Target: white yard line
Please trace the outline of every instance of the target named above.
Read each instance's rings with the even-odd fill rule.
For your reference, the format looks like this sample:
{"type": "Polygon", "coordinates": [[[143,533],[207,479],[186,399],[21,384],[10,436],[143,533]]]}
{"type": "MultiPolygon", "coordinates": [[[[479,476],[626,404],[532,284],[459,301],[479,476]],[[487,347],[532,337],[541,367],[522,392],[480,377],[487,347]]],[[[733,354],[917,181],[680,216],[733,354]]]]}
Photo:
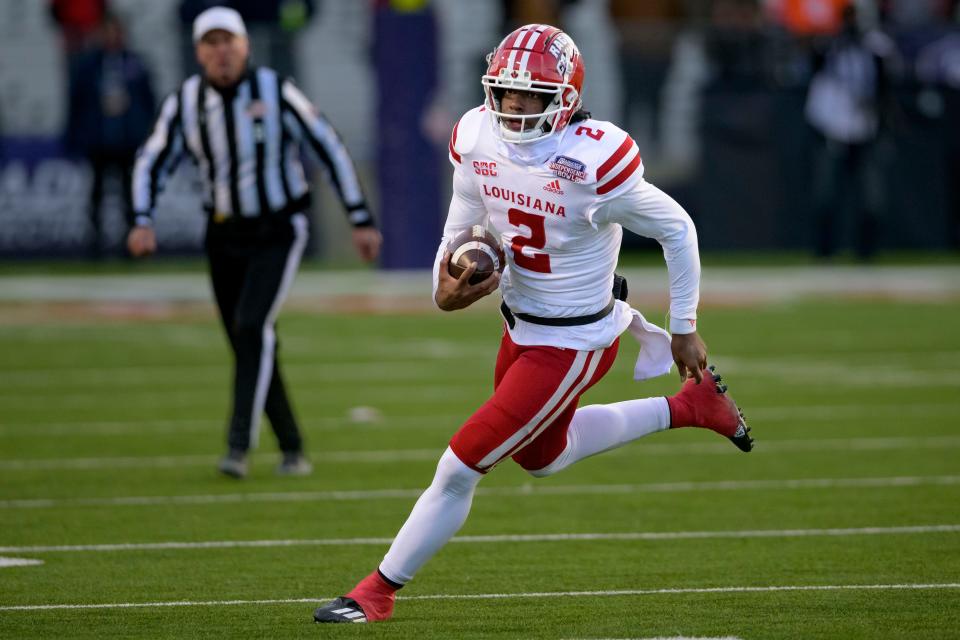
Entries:
{"type": "MultiPolygon", "coordinates": [[[[4,389],[0,397],[16,397],[20,394],[37,395],[48,393],[51,386],[61,389],[76,386],[84,388],[107,385],[126,389],[144,387],[155,388],[160,385],[221,387],[228,380],[229,370],[225,365],[165,366],[154,368],[148,365],[143,367],[37,369],[39,370],[0,371],[0,382],[4,389]]],[[[426,356],[415,360],[382,360],[378,362],[336,361],[319,361],[310,365],[297,364],[284,367],[295,373],[298,381],[319,383],[397,381],[396,370],[403,370],[403,380],[433,380],[437,377],[438,365],[426,356]]]]}
{"type": "MultiPolygon", "coordinates": [[[[916,584],[777,585],[771,586],[744,586],[605,590],[548,592],[492,593],[464,594],[433,594],[414,596],[398,596],[396,600],[409,601],[452,600],[490,600],[522,598],[611,597],[661,595],[785,592],[850,591],[944,590],[960,589],[960,583],[920,583],[916,584]]],[[[323,603],[334,596],[306,598],[192,601],[179,601],[73,604],[15,605],[0,606],[0,611],[30,611],[92,609],[109,609],[169,607],[258,605],[323,603]]]]}
{"type": "MultiPolygon", "coordinates": [[[[516,497],[551,495],[599,495],[645,493],[674,493],[715,491],[834,489],[841,488],[881,488],[927,486],[952,486],[960,484],[960,475],[943,475],[939,476],[909,476],[862,478],[819,478],[776,480],[752,480],[697,482],[672,482],[637,484],[540,485],[526,484],[514,487],[478,488],[475,494],[481,496],[516,497]]],[[[261,502],[355,501],[418,498],[424,488],[410,489],[338,490],[330,491],[237,493],[166,496],[134,496],[87,498],[39,498],[0,500],[0,509],[41,508],[60,508],[94,506],[198,505],[261,502]]]]}
{"type": "MultiPolygon", "coordinates": [[[[0,470],[7,471],[116,469],[145,468],[172,468],[213,465],[218,458],[215,454],[205,455],[148,456],[134,456],[95,458],[67,458],[0,460],[0,470]]],[[[327,462],[372,463],[437,460],[442,452],[435,448],[429,449],[317,452],[309,454],[313,462],[327,462]]]]}
{"type": "MultiPolygon", "coordinates": [[[[850,364],[833,363],[818,365],[786,365],[757,367],[719,360],[719,367],[728,379],[734,380],[734,394],[738,385],[760,387],[801,386],[815,390],[882,388],[900,392],[910,389],[940,389],[955,390],[960,384],[960,371],[941,368],[930,369],[869,367],[870,376],[849,376],[850,364]]],[[[382,377],[337,377],[335,365],[324,376],[311,374],[298,377],[299,382],[316,384],[311,396],[316,400],[340,399],[360,382],[367,384],[380,383],[375,393],[365,394],[378,402],[393,404],[416,404],[470,400],[488,392],[489,380],[485,375],[478,381],[461,381],[451,376],[443,381],[432,380],[433,376],[412,374],[398,378],[392,365],[384,364],[381,369],[387,368],[392,372],[382,377]]],[[[132,404],[153,404],[184,409],[208,407],[212,389],[218,391],[226,383],[225,376],[220,376],[217,380],[195,385],[167,381],[159,388],[147,384],[134,386],[110,385],[123,392],[116,398],[125,406],[132,404]]],[[[7,406],[27,409],[52,403],[65,409],[85,409],[98,407],[103,401],[101,396],[87,389],[67,388],[52,383],[33,389],[13,389],[0,391],[0,402],[7,406]]],[[[490,364],[494,352],[491,345],[490,364]]],[[[643,394],[642,388],[638,388],[637,394],[643,394]]]]}
{"type": "MultiPolygon", "coordinates": [[[[170,468],[212,465],[218,457],[213,454],[186,454],[161,456],[120,456],[85,458],[25,458],[0,460],[0,471],[74,470],[170,468]]],[[[902,450],[907,449],[952,449],[960,447],[960,436],[920,436],[915,437],[839,438],[830,439],[778,440],[762,441],[756,447],[765,454],[786,453],[902,450]]],[[[319,451],[309,452],[310,458],[319,463],[384,463],[421,462],[438,460],[441,452],[438,448],[422,449],[319,451]]],[[[687,455],[691,454],[726,455],[733,451],[728,442],[714,442],[673,444],[645,442],[609,453],[618,456],[649,455],[687,455]]]]}
{"type": "MultiPolygon", "coordinates": [[[[404,370],[404,379],[417,378],[434,379],[437,374],[437,360],[494,357],[495,343],[431,342],[413,340],[405,344],[383,345],[369,353],[359,354],[355,351],[340,353],[320,353],[310,359],[285,365],[297,378],[314,382],[395,381],[397,369],[404,370]]],[[[78,386],[85,388],[93,386],[154,387],[174,381],[181,384],[220,385],[229,375],[223,364],[142,364],[134,366],[91,367],[66,365],[51,368],[9,367],[0,372],[1,394],[15,397],[17,393],[34,390],[41,392],[53,385],[60,389],[78,386]]],[[[871,367],[871,379],[890,374],[924,375],[948,369],[960,356],[959,350],[946,350],[928,354],[915,352],[858,351],[833,357],[793,354],[778,358],[724,354],[712,356],[725,372],[733,371],[768,377],[773,374],[792,377],[799,373],[812,376],[834,376],[849,369],[852,363],[871,367]]]]}
{"type": "MultiPolygon", "coordinates": [[[[591,533],[527,534],[458,536],[451,539],[451,543],[474,544],[533,542],[607,541],[658,541],[665,540],[777,538],[900,535],[960,532],[960,524],[940,524],[937,525],[845,528],[703,531],[591,533]]],[[[303,546],[384,546],[392,543],[392,538],[379,537],[296,539],[228,541],[129,543],[77,545],[21,546],[0,547],[0,553],[56,553],[173,550],[294,547],[303,546]]]]}
{"type": "MultiPolygon", "coordinates": [[[[960,403],[917,403],[913,404],[889,404],[813,405],[746,408],[748,420],[756,422],[823,422],[834,423],[852,418],[879,420],[900,420],[908,418],[954,417],[960,410],[960,403]]],[[[181,431],[208,430],[217,426],[222,420],[221,415],[204,420],[193,418],[154,420],[115,420],[64,422],[33,422],[0,425],[0,437],[21,436],[38,437],[72,435],[119,435],[140,434],[146,432],[162,434],[181,431]]],[[[433,427],[454,430],[468,414],[448,414],[381,416],[371,423],[382,428],[395,429],[433,427]]],[[[340,430],[351,425],[349,416],[328,416],[310,419],[305,424],[306,430],[340,430]]]]}
{"type": "Polygon", "coordinates": [[[742,638],[735,636],[724,636],[720,637],[714,636],[707,637],[701,636],[656,636],[658,637],[635,638],[568,638],[562,640],[742,640],[742,638]]]}
{"type": "MultiPolygon", "coordinates": [[[[120,435],[125,436],[142,434],[146,432],[153,434],[165,434],[189,431],[208,431],[218,428],[224,417],[217,416],[206,419],[191,418],[155,420],[113,420],[74,422],[43,422],[0,425],[0,437],[60,437],[65,435],[84,436],[120,435]]],[[[336,417],[318,417],[307,420],[303,427],[308,431],[338,430],[376,426],[393,430],[408,428],[445,428],[454,431],[467,416],[468,412],[457,415],[447,415],[439,414],[427,416],[414,415],[390,416],[375,415],[366,421],[358,421],[347,415],[336,417]]],[[[934,414],[938,415],[960,410],[959,404],[955,409],[948,407],[934,414]]]]}
{"type": "Polygon", "coordinates": [[[40,560],[23,558],[4,557],[0,557],[0,568],[4,568],[28,566],[36,566],[44,564],[44,561],[40,560]]]}
{"type": "Polygon", "coordinates": [[[725,636],[719,637],[713,636],[709,637],[699,636],[656,636],[658,637],[636,638],[575,638],[563,639],[566,640],[743,640],[739,637],[735,636],[725,636]]]}
{"type": "MultiPolygon", "coordinates": [[[[454,404],[468,401],[472,403],[486,392],[485,388],[469,382],[455,382],[427,385],[413,381],[409,382],[403,381],[378,389],[376,397],[379,402],[395,405],[421,405],[425,403],[437,403],[454,404]]],[[[211,389],[177,388],[161,391],[143,388],[114,394],[111,401],[114,405],[128,407],[157,407],[196,410],[209,408],[211,398],[211,389]]],[[[94,409],[102,409],[104,401],[102,396],[88,391],[62,394],[49,389],[41,393],[0,394],[0,403],[9,410],[16,408],[29,411],[41,407],[55,406],[64,411],[94,409]]],[[[355,385],[340,386],[319,386],[311,392],[311,400],[316,403],[341,401],[351,395],[369,397],[369,393],[360,393],[355,385]]]]}
{"type": "Polygon", "coordinates": [[[908,365],[861,365],[871,373],[867,376],[849,376],[850,363],[836,360],[786,358],[780,362],[733,357],[718,357],[712,359],[724,375],[732,374],[731,379],[739,380],[748,378],[768,381],[787,382],[812,388],[865,388],[888,387],[897,389],[954,386],[960,384],[960,373],[944,365],[940,367],[931,367],[928,362],[924,368],[908,365]]]}

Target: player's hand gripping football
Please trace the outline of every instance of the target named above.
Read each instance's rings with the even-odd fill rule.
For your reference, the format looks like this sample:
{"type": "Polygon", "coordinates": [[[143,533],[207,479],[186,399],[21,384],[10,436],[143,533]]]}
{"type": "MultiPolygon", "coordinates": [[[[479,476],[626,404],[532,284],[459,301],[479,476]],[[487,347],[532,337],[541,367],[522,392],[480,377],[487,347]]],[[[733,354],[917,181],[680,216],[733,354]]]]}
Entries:
{"type": "Polygon", "coordinates": [[[498,288],[501,274],[495,271],[486,279],[474,285],[469,284],[469,279],[476,270],[476,263],[472,263],[457,279],[449,274],[449,264],[452,253],[448,251],[443,254],[439,267],[438,284],[436,295],[436,303],[443,311],[451,311],[468,307],[478,300],[490,294],[498,288]]]}
{"type": "Polygon", "coordinates": [[[688,378],[694,378],[698,384],[702,381],[703,375],[701,371],[707,367],[707,349],[705,344],[696,332],[686,334],[673,334],[671,342],[672,355],[678,369],[681,381],[685,381],[688,378]]]}

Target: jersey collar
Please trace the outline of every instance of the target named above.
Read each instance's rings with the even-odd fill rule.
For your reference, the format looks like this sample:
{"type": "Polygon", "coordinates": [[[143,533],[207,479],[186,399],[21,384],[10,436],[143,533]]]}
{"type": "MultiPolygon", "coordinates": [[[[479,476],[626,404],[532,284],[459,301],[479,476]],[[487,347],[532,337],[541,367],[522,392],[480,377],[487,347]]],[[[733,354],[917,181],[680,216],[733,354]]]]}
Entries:
{"type": "Polygon", "coordinates": [[[556,153],[567,131],[567,127],[557,135],[549,136],[541,140],[522,144],[518,144],[497,140],[498,152],[518,164],[533,166],[544,164],[556,153]]]}

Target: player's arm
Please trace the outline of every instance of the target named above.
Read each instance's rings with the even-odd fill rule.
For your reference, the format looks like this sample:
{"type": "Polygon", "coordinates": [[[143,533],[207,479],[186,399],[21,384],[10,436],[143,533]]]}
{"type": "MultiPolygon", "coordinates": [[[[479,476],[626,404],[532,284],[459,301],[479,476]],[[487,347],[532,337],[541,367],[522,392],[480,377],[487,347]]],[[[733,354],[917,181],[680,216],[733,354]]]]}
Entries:
{"type": "Polygon", "coordinates": [[[487,216],[486,210],[472,180],[461,165],[459,160],[451,155],[451,160],[454,164],[453,192],[446,222],[434,263],[433,274],[433,295],[435,303],[441,310],[450,311],[464,308],[493,292],[499,285],[500,275],[497,271],[480,283],[473,285],[469,284],[469,279],[476,270],[475,265],[470,265],[457,279],[450,275],[448,269],[451,255],[447,248],[450,241],[458,234],[475,224],[482,224],[487,216]]]}
{"type": "Polygon", "coordinates": [[[131,178],[132,184],[131,192],[133,216],[133,225],[127,237],[127,248],[134,257],[145,256],[156,252],[156,238],[153,226],[153,215],[157,196],[162,190],[168,177],[175,169],[183,154],[184,149],[182,126],[180,90],[166,97],[162,105],[151,134],[138,151],[131,178]]]}
{"type": "Polygon", "coordinates": [[[377,257],[382,243],[382,237],[369,210],[353,161],[338,134],[330,123],[291,81],[284,79],[281,89],[282,122],[284,127],[294,140],[306,142],[306,147],[315,160],[325,168],[347,214],[348,221],[353,226],[352,239],[355,248],[362,259],[369,262],[377,257]]]}
{"type": "Polygon", "coordinates": [[[594,222],[614,222],[637,234],[657,240],[662,247],[670,281],[670,331],[672,335],[672,352],[682,380],[691,377],[699,382],[702,378],[701,370],[707,366],[707,349],[697,332],[697,311],[701,270],[696,229],[687,212],[671,197],[640,177],[603,206],[594,217],[594,222]]]}

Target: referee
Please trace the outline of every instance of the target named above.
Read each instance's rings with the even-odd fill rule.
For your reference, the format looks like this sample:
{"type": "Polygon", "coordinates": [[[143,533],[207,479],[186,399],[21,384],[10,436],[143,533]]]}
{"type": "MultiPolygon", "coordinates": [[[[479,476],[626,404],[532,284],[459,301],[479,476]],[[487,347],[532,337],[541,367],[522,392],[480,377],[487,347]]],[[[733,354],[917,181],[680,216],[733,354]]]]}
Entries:
{"type": "Polygon", "coordinates": [[[235,357],[232,412],[227,439],[228,450],[217,466],[220,472],[239,479],[247,475],[247,451],[257,444],[261,413],[266,412],[283,455],[276,472],[283,475],[308,475],[313,469],[303,453],[303,442],[287,395],[277,359],[276,316],[294,278],[307,241],[310,190],[298,153],[302,142],[326,169],[353,226],[352,241],[361,258],[369,262],[377,258],[382,240],[369,211],[351,159],[334,129],[291,81],[279,78],[273,69],[249,66],[249,45],[242,16],[230,8],[213,7],[198,15],[193,25],[193,37],[202,74],[192,76],[164,101],[152,133],[139,151],[131,180],[135,224],[127,239],[131,255],[146,256],[156,251],[153,210],[158,192],[183,155],[193,157],[204,179],[204,207],[208,214],[205,244],[215,300],[235,357]]]}

